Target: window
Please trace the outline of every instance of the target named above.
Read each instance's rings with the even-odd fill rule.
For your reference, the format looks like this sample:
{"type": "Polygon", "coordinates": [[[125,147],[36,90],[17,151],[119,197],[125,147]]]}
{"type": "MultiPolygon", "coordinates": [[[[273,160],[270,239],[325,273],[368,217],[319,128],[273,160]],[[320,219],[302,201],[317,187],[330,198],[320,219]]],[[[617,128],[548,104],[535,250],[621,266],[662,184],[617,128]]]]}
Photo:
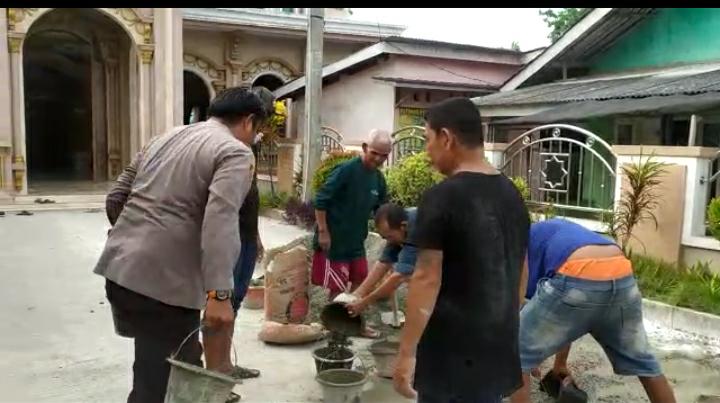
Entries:
{"type": "Polygon", "coordinates": [[[629,145],[633,144],[633,128],[634,128],[632,123],[618,123],[616,126],[616,139],[615,143],[619,145],[629,145]]]}
{"type": "Polygon", "coordinates": [[[282,12],[290,14],[293,14],[295,10],[294,8],[282,8],[282,12]]]}

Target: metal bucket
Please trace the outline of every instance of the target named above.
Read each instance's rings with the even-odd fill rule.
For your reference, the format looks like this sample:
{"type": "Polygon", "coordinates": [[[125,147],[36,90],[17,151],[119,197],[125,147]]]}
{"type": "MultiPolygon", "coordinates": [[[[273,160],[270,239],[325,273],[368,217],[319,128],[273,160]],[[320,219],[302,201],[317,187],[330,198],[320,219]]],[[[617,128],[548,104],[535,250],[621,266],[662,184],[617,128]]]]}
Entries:
{"type": "Polygon", "coordinates": [[[312,355],[315,361],[316,370],[318,374],[326,370],[337,369],[351,369],[354,361],[357,355],[352,350],[345,348],[322,347],[317,349],[312,352],[312,355]]]}
{"type": "Polygon", "coordinates": [[[349,369],[331,369],[320,372],[315,378],[320,383],[323,395],[323,403],[360,403],[363,386],[367,382],[368,378],[366,373],[360,371],[349,369]]]}
{"type": "Polygon", "coordinates": [[[171,368],[166,394],[165,403],[225,403],[237,382],[232,377],[212,371],[187,363],[168,358],[171,368]]]}
{"type": "Polygon", "coordinates": [[[399,343],[385,340],[374,342],[369,348],[369,350],[372,354],[375,362],[376,371],[379,376],[385,378],[392,378],[395,367],[396,358],[399,350],[399,343]]]}
{"type": "Polygon", "coordinates": [[[176,360],[177,356],[185,343],[192,335],[201,330],[202,326],[200,326],[186,337],[172,356],[167,359],[171,367],[166,392],[165,403],[226,403],[234,386],[239,382],[230,376],[209,370],[192,364],[176,360]]]}

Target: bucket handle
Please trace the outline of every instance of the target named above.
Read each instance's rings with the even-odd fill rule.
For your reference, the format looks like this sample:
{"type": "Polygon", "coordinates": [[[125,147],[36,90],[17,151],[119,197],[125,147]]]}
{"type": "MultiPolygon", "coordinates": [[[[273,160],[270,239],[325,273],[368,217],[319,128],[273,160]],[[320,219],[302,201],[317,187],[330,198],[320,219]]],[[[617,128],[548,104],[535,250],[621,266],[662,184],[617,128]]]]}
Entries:
{"type": "MultiPolygon", "coordinates": [[[[189,338],[206,326],[202,324],[186,336],[177,349],[171,356],[170,359],[176,359],[182,348],[189,339],[189,338]]],[[[231,343],[231,349],[232,349],[235,362],[236,366],[238,362],[237,355],[237,351],[233,342],[232,341],[232,336],[230,336],[231,343]]]]}
{"type": "Polygon", "coordinates": [[[365,376],[369,376],[370,372],[368,367],[365,362],[360,356],[359,354],[356,354],[355,359],[352,361],[359,360],[362,367],[362,371],[365,376]]]}

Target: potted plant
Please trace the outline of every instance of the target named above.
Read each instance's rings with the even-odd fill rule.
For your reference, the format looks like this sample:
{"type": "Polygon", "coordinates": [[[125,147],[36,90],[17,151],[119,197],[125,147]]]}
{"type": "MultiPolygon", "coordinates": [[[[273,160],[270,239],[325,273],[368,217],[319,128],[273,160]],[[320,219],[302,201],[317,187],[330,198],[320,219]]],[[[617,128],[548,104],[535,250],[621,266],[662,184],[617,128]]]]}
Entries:
{"type": "Polygon", "coordinates": [[[251,281],[245,297],[243,301],[243,306],[248,309],[263,309],[264,305],[264,295],[265,291],[264,282],[264,276],[250,280],[251,281]]]}

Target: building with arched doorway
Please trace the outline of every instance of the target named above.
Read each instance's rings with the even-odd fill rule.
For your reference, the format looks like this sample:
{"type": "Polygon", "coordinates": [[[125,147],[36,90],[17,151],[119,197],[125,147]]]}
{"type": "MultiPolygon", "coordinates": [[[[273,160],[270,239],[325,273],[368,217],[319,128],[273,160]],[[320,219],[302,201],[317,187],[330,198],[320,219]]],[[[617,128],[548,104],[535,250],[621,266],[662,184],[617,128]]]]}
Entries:
{"type": "MultiPolygon", "coordinates": [[[[206,119],[209,102],[219,90],[232,86],[263,86],[273,90],[302,75],[304,70],[307,17],[305,9],[197,8],[188,9],[172,8],[2,8],[0,12],[0,177],[0,199],[29,194],[81,192],[85,189],[103,190],[103,186],[116,177],[130,160],[150,139],[174,126],[206,119]]],[[[328,9],[325,30],[325,64],[332,63],[386,36],[400,34],[402,27],[347,20],[348,9],[328,9]]]]}

